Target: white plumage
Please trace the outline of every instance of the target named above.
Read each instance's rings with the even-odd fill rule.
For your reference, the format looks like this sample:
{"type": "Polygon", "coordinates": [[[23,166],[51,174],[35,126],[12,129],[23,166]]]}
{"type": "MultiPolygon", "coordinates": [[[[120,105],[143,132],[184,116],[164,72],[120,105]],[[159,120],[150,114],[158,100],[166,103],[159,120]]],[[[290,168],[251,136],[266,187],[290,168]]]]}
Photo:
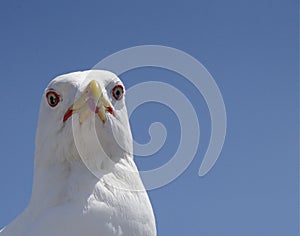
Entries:
{"type": "Polygon", "coordinates": [[[156,235],[155,221],[150,201],[142,183],[133,159],[132,150],[132,138],[125,105],[123,84],[116,75],[108,71],[92,70],[91,71],[77,72],[60,76],[51,81],[46,89],[41,102],[38,126],[36,136],[34,180],[31,200],[26,210],[14,221],[0,232],[0,236],[106,236],[110,235],[147,236],[156,235]]]}

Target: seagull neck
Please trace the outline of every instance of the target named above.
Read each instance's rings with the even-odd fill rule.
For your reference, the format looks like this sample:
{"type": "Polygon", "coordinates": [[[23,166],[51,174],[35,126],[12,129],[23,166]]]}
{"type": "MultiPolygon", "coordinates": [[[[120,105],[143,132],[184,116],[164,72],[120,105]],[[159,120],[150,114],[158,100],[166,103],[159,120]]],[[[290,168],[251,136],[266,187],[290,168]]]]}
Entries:
{"type": "Polygon", "coordinates": [[[61,205],[67,202],[78,201],[84,202],[92,191],[94,187],[98,180],[84,165],[81,161],[66,162],[60,163],[54,163],[41,165],[35,167],[34,179],[31,202],[31,205],[39,204],[39,207],[41,210],[47,208],[61,205]]]}

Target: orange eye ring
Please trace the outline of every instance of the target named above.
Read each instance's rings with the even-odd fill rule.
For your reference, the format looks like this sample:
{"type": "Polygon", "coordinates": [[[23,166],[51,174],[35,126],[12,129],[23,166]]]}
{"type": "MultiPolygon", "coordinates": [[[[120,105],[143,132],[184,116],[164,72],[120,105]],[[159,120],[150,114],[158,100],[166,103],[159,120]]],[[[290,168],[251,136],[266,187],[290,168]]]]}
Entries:
{"type": "Polygon", "coordinates": [[[46,98],[48,103],[50,107],[56,107],[60,101],[61,99],[60,100],[60,95],[54,91],[48,91],[46,94],[46,98]]]}

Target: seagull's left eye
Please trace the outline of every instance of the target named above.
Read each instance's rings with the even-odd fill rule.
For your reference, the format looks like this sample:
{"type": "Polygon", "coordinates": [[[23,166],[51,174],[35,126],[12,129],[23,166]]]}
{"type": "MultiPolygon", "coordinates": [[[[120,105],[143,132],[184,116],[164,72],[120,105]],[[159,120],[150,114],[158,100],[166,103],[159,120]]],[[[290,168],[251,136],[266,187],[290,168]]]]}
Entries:
{"type": "Polygon", "coordinates": [[[49,106],[53,107],[57,106],[60,101],[60,95],[54,91],[48,91],[46,94],[47,101],[49,105],[49,106]]]}
{"type": "Polygon", "coordinates": [[[122,85],[117,85],[112,89],[112,93],[113,97],[117,100],[121,100],[123,96],[124,90],[124,89],[122,85]]]}

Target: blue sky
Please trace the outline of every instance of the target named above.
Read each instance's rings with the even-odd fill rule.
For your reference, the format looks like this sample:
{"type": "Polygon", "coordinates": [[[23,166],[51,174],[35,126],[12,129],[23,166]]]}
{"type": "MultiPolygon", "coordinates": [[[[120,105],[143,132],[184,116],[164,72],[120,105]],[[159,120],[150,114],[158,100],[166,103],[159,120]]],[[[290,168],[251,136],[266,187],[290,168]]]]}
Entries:
{"type": "MultiPolygon", "coordinates": [[[[40,100],[45,87],[51,79],[58,75],[73,71],[89,69],[106,56],[125,48],[147,44],[165,45],[185,51],[201,62],[213,76],[221,91],[226,107],[228,123],[225,145],[216,166],[205,177],[199,177],[197,173],[209,141],[210,129],[210,117],[205,101],[193,86],[175,73],[155,68],[147,68],[130,71],[120,76],[128,88],[142,81],[154,80],[169,83],[181,89],[192,102],[199,117],[201,128],[201,138],[197,155],[187,170],[178,178],[168,185],[149,192],[157,220],[158,235],[204,235],[208,236],[231,235],[243,236],[264,235],[299,235],[299,141],[298,137],[299,125],[299,37],[299,10],[298,1],[261,0],[247,1],[243,0],[159,1],[144,2],[140,1],[28,1],[2,0],[0,4],[0,36],[1,104],[0,215],[0,227],[10,223],[26,206],[30,198],[33,173],[34,139],[40,100]]],[[[169,132],[166,144],[159,152],[147,159],[136,157],[139,169],[148,169],[166,162],[175,153],[180,131],[175,113],[161,104],[150,103],[137,109],[131,119],[133,134],[139,142],[148,142],[148,125],[157,120],[164,123],[169,132]],[[151,115],[153,110],[159,111],[157,116],[151,115]]]]}

